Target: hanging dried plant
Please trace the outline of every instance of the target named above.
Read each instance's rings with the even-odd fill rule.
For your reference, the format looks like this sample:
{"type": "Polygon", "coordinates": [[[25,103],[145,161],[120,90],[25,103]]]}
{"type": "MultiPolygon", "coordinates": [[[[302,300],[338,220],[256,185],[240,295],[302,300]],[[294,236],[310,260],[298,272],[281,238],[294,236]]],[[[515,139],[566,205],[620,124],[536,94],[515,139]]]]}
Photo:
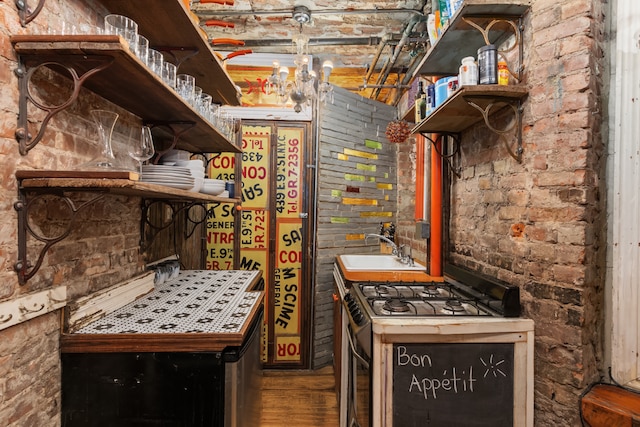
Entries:
{"type": "Polygon", "coordinates": [[[410,134],[410,129],[409,125],[406,121],[397,120],[389,122],[386,129],[386,136],[389,141],[393,143],[402,143],[407,140],[410,134]]]}

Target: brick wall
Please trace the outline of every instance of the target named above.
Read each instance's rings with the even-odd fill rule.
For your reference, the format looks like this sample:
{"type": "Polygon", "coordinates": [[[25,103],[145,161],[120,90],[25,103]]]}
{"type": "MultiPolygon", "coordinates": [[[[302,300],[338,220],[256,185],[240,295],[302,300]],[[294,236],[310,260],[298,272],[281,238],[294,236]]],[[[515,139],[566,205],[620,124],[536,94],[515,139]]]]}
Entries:
{"type": "MultiPolygon", "coordinates": [[[[455,263],[520,286],[525,316],[535,320],[535,426],[580,426],[579,397],[584,390],[603,375],[602,357],[604,260],[604,214],[602,116],[603,25],[604,17],[601,2],[590,0],[535,0],[525,22],[525,83],[530,91],[524,106],[524,152],[521,164],[510,157],[499,139],[480,124],[463,133],[461,153],[456,160],[460,170],[460,177],[453,176],[451,189],[450,244],[446,250],[455,263]]],[[[509,115],[495,117],[496,123],[508,123],[509,115]]]]}
{"type": "MultiPolygon", "coordinates": [[[[17,259],[17,216],[12,204],[17,200],[17,185],[14,174],[17,169],[69,169],[90,159],[100,151],[89,110],[96,108],[109,109],[121,114],[115,129],[113,149],[117,157],[129,160],[124,145],[128,140],[131,126],[140,124],[136,118],[87,91],[83,90],[79,99],[68,109],[53,118],[41,142],[25,156],[20,156],[14,135],[18,111],[18,83],[14,72],[17,62],[9,40],[10,35],[60,32],[72,22],[80,32],[100,24],[104,11],[92,1],[48,0],[39,16],[25,28],[21,28],[14,2],[0,2],[0,119],[0,234],[0,301],[4,302],[36,291],[62,285],[68,286],[68,298],[72,300],[127,279],[141,271],[144,261],[139,249],[140,198],[108,196],[79,210],[69,237],[49,250],[38,273],[24,286],[19,286],[13,266],[17,259]]],[[[55,426],[60,424],[60,372],[59,351],[60,311],[55,311],[0,331],[0,426],[55,426]]],[[[66,221],[68,210],[59,198],[47,198],[40,201],[31,220],[34,227],[41,228],[66,221]]],[[[58,103],[69,91],[69,81],[44,70],[37,73],[38,85],[33,87],[34,94],[58,103]]],[[[29,112],[35,134],[44,114],[32,108],[29,112]]],[[[42,243],[28,239],[29,257],[34,262],[42,243]]],[[[95,194],[70,194],[75,207],[93,198],[95,194]]]]}

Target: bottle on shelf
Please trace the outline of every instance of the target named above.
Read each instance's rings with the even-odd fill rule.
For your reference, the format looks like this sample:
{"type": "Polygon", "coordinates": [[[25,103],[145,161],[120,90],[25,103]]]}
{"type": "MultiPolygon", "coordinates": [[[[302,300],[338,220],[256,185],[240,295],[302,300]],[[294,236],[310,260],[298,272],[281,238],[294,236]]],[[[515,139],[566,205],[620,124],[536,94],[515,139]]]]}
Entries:
{"type": "Polygon", "coordinates": [[[498,63],[498,84],[501,85],[509,85],[510,76],[509,75],[508,65],[507,65],[506,61],[502,60],[501,59],[498,63]]]}
{"type": "Polygon", "coordinates": [[[459,86],[463,86],[478,85],[478,67],[475,62],[475,58],[471,56],[462,59],[460,68],[459,69],[459,86]]]}
{"type": "Polygon", "coordinates": [[[426,93],[424,90],[424,85],[422,80],[419,80],[418,85],[418,89],[415,96],[414,107],[415,105],[415,123],[419,123],[421,121],[425,118],[424,113],[426,110],[426,93]]]}

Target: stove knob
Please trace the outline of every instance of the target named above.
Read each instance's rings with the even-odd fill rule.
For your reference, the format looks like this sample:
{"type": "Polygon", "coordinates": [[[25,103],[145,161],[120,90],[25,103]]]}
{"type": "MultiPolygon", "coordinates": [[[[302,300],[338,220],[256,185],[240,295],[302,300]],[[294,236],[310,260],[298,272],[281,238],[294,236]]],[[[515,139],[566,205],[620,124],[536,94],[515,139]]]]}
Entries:
{"type": "Polygon", "coordinates": [[[353,301],[353,297],[350,293],[346,293],[344,297],[344,300],[348,302],[353,301]]]}
{"type": "Polygon", "coordinates": [[[356,314],[353,315],[354,320],[358,326],[361,326],[364,322],[364,315],[358,310],[356,314]]]}

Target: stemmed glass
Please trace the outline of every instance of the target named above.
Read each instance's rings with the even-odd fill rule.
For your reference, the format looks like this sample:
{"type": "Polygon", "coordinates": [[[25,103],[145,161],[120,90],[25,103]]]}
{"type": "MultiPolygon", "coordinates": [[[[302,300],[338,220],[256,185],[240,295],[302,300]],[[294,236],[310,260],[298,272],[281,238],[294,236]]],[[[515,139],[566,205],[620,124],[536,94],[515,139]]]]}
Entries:
{"type": "Polygon", "coordinates": [[[134,138],[129,146],[129,156],[138,161],[140,175],[142,175],[142,166],[143,162],[151,158],[155,153],[151,131],[150,127],[146,126],[143,126],[139,138],[134,138]]]}

